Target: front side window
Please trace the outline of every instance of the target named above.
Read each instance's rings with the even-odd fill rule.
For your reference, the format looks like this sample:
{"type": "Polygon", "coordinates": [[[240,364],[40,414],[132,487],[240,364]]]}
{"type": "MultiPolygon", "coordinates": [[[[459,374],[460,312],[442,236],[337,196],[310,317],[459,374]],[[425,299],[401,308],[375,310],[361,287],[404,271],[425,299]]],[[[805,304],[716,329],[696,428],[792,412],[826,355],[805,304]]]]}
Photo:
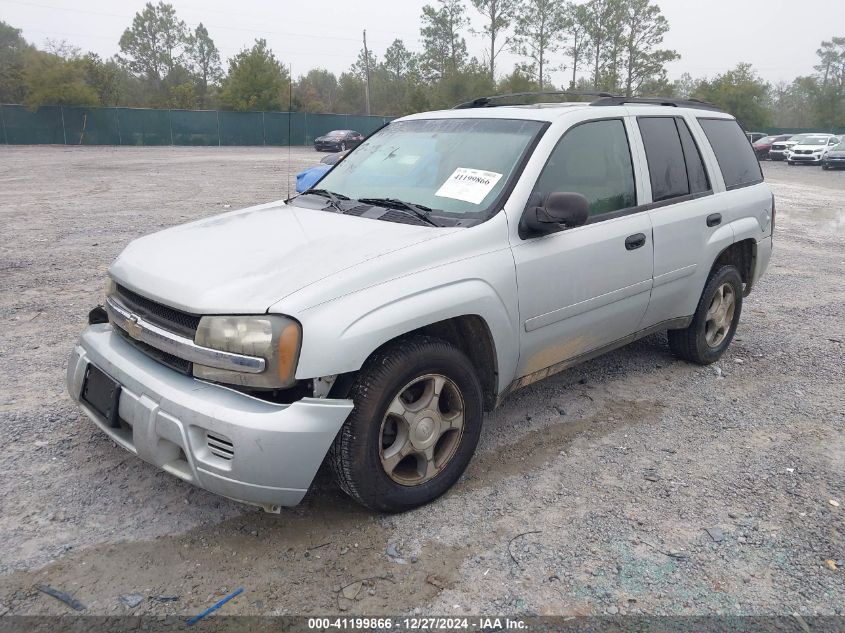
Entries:
{"type": "Polygon", "coordinates": [[[527,120],[463,118],[398,121],[390,124],[369,138],[351,153],[319,182],[318,188],[352,200],[368,199],[397,200],[429,208],[433,215],[455,220],[489,217],[490,207],[515,175],[532,142],[544,129],[545,123],[527,120]]]}
{"type": "Polygon", "coordinates": [[[569,192],[583,194],[589,202],[589,213],[591,217],[618,211],[636,206],[636,190],[629,144],[624,124],[620,119],[587,122],[570,129],[563,137],[553,151],[536,184],[531,199],[533,204],[540,204],[553,192],[569,192]]]}
{"type": "Polygon", "coordinates": [[[734,119],[718,119],[700,118],[699,121],[715,154],[728,190],[762,182],[763,178],[760,165],[752,148],[744,140],[741,128],[734,119]]]}

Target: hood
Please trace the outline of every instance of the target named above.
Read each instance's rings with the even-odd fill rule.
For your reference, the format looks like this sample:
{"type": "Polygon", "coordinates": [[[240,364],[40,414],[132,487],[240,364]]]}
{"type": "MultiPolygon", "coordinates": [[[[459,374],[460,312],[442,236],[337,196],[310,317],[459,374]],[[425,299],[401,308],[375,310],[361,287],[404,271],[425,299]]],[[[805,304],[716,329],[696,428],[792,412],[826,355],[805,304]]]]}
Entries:
{"type": "Polygon", "coordinates": [[[825,151],[826,147],[825,145],[801,145],[800,143],[792,145],[790,149],[794,150],[792,151],[799,150],[825,151]]]}
{"type": "Polygon", "coordinates": [[[133,241],[110,267],[109,273],[119,283],[144,296],[179,309],[198,314],[259,314],[290,294],[322,279],[418,243],[436,239],[459,229],[444,229],[395,223],[291,206],[280,201],[217,216],[168,229],[133,241]]]}
{"type": "Polygon", "coordinates": [[[831,150],[828,154],[829,157],[835,157],[840,158],[845,157],[845,150],[831,150]]]}

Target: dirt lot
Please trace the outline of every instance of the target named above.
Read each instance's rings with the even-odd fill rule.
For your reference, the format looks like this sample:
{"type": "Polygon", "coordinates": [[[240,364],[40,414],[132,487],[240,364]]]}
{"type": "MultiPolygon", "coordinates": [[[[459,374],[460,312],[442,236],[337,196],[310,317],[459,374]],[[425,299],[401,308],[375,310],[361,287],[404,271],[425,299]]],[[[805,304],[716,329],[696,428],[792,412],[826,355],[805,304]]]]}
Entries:
{"type": "MultiPolygon", "coordinates": [[[[655,336],[519,392],[486,419],[478,454],[457,487],[433,505],[397,517],[373,516],[348,501],[323,472],[303,504],[274,516],[204,493],[128,455],[80,416],[63,390],[66,355],[101,293],[106,268],[130,239],[176,223],[285,196],[288,152],[270,149],[1,148],[0,153],[0,446],[0,614],[69,613],[68,607],[32,588],[42,582],[76,595],[90,614],[194,614],[238,586],[246,589],[224,612],[262,614],[385,613],[628,614],[845,614],[845,209],[845,173],[765,163],[766,176],[778,197],[776,251],[768,274],[746,303],[736,340],[718,367],[689,366],[670,357],[663,336],[655,336]],[[144,598],[137,607],[127,608],[118,597],[136,593],[144,598]]],[[[293,172],[320,159],[312,150],[293,153],[293,172]]]]}

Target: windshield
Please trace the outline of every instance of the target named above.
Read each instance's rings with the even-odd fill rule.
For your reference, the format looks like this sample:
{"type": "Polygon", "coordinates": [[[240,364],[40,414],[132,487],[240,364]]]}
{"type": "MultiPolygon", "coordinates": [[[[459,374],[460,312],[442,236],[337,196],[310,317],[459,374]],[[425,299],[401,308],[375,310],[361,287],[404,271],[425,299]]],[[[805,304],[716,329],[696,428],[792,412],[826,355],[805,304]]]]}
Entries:
{"type": "Polygon", "coordinates": [[[451,217],[482,217],[512,177],[531,142],[543,128],[543,122],[534,121],[486,119],[434,119],[393,122],[373,136],[351,153],[320,181],[318,188],[353,199],[371,198],[394,199],[431,208],[435,214],[451,217]]]}
{"type": "Polygon", "coordinates": [[[337,131],[332,131],[327,134],[326,136],[335,137],[342,137],[346,135],[348,133],[345,131],[341,131],[335,130],[337,131]]]}
{"type": "Polygon", "coordinates": [[[789,138],[789,141],[801,141],[807,135],[801,134],[797,135],[795,135],[789,138]]]}
{"type": "Polygon", "coordinates": [[[816,146],[819,145],[828,145],[828,137],[810,137],[801,140],[799,144],[804,145],[816,146]]]}
{"type": "Polygon", "coordinates": [[[762,138],[755,143],[760,144],[770,144],[777,140],[777,137],[769,136],[762,138]]]}

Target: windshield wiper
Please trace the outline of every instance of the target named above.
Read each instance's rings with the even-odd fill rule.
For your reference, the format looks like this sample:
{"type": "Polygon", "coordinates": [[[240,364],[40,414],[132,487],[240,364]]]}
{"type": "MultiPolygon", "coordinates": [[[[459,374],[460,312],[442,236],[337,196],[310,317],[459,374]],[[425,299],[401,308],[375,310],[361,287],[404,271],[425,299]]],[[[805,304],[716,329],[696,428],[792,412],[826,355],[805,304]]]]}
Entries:
{"type": "Polygon", "coordinates": [[[311,194],[323,197],[329,200],[329,205],[339,213],[345,213],[344,209],[339,204],[340,201],[347,201],[351,199],[343,194],[340,194],[323,189],[309,189],[304,192],[301,195],[311,194]]]}
{"type": "Polygon", "coordinates": [[[434,211],[429,207],[422,205],[408,202],[393,198],[359,198],[358,202],[391,208],[402,211],[408,212],[432,226],[441,227],[441,225],[429,216],[434,211]]]}

